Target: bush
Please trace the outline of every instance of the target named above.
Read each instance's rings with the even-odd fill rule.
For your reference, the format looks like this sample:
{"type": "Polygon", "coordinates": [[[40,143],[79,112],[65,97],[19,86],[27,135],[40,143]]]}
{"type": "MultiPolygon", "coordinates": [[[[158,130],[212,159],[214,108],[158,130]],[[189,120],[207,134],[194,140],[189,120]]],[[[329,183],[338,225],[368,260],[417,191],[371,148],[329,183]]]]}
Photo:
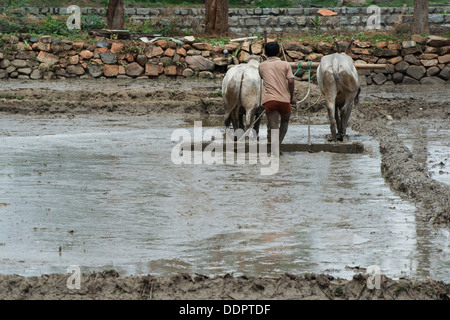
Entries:
{"type": "Polygon", "coordinates": [[[82,15],[81,28],[84,31],[88,31],[94,29],[102,29],[106,27],[106,22],[105,18],[94,14],[89,14],[87,15],[82,15]]]}
{"type": "MultiPolygon", "coordinates": [[[[69,30],[67,26],[67,20],[69,15],[54,16],[50,14],[37,16],[30,15],[22,8],[14,8],[10,7],[0,14],[0,32],[7,33],[26,33],[44,35],[50,35],[71,36],[79,34],[80,30],[69,30]]],[[[106,27],[105,18],[94,14],[81,15],[81,31],[85,32],[92,29],[102,29],[106,27]]]]}
{"type": "Polygon", "coordinates": [[[30,25],[30,30],[27,31],[30,33],[54,35],[68,35],[74,33],[67,28],[66,19],[62,18],[55,19],[51,14],[47,14],[43,22],[39,22],[39,21],[34,24],[30,25]]]}
{"type": "Polygon", "coordinates": [[[18,8],[7,8],[4,12],[0,14],[0,31],[6,33],[21,32],[25,32],[28,26],[27,19],[25,12],[25,10],[18,8]]]}

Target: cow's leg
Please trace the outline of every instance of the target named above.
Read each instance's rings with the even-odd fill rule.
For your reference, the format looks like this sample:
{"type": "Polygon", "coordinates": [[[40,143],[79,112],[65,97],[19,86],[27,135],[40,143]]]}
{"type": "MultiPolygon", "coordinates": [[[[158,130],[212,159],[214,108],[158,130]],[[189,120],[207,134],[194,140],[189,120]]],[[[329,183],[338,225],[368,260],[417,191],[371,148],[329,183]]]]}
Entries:
{"type": "Polygon", "coordinates": [[[341,117],[340,129],[338,133],[338,139],[342,141],[342,140],[346,139],[346,130],[348,122],[352,109],[354,95],[348,95],[346,99],[345,104],[341,110],[340,111],[340,119],[341,117]]]}
{"type": "Polygon", "coordinates": [[[224,124],[227,129],[230,125],[231,123],[231,115],[227,115],[229,116],[225,119],[224,124]]]}
{"type": "Polygon", "coordinates": [[[261,120],[260,116],[264,109],[263,107],[258,107],[255,112],[255,119],[259,119],[255,122],[254,128],[256,132],[257,136],[259,136],[259,132],[261,120]]]}
{"type": "Polygon", "coordinates": [[[245,123],[244,119],[245,115],[245,108],[241,107],[242,108],[239,108],[238,120],[239,124],[239,128],[245,130],[245,123]]]}
{"type": "Polygon", "coordinates": [[[224,98],[224,108],[226,115],[226,119],[225,117],[224,124],[227,129],[230,125],[232,120],[232,113],[233,109],[228,107],[228,104],[226,100],[224,98]]]}
{"type": "Polygon", "coordinates": [[[253,119],[255,119],[254,114],[255,116],[255,108],[251,108],[253,109],[246,109],[245,118],[245,131],[249,130],[253,122],[253,119]]]}
{"type": "Polygon", "coordinates": [[[326,98],[326,105],[329,119],[330,123],[330,133],[332,134],[328,138],[329,141],[336,141],[336,129],[335,110],[335,98],[334,96],[330,96],[326,98]]]}
{"type": "Polygon", "coordinates": [[[339,139],[339,133],[340,133],[342,128],[341,127],[340,107],[337,102],[335,102],[335,108],[334,112],[337,130],[338,134],[337,139],[339,139]]]}
{"type": "Polygon", "coordinates": [[[239,129],[239,123],[238,119],[239,113],[239,109],[240,108],[236,107],[232,110],[230,117],[231,115],[232,126],[233,124],[233,130],[235,130],[239,129]]]}

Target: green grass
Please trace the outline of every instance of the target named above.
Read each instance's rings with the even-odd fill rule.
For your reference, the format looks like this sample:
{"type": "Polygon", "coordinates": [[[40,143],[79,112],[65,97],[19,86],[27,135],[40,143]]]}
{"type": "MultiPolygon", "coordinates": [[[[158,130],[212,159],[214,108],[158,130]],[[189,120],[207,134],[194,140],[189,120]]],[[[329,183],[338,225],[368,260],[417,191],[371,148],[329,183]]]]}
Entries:
{"type": "Polygon", "coordinates": [[[229,42],[231,38],[227,37],[219,37],[212,39],[199,37],[199,38],[196,39],[200,42],[205,42],[210,44],[214,47],[215,46],[224,46],[229,42]]]}
{"type": "MultiPolygon", "coordinates": [[[[380,41],[389,41],[398,42],[406,40],[410,40],[411,35],[407,33],[368,33],[360,32],[356,34],[352,33],[344,33],[334,34],[335,38],[339,41],[345,41],[349,42],[353,38],[356,40],[365,41],[371,43],[373,47],[380,41]]],[[[300,34],[297,36],[282,37],[281,41],[290,41],[295,42],[299,41],[313,43],[322,42],[334,43],[333,36],[328,33],[320,33],[318,34],[306,33],[304,34],[300,34]]]]}
{"type": "Polygon", "coordinates": [[[7,93],[5,94],[0,94],[0,99],[6,99],[10,100],[13,99],[22,100],[26,97],[22,96],[18,96],[11,94],[7,93]]]}

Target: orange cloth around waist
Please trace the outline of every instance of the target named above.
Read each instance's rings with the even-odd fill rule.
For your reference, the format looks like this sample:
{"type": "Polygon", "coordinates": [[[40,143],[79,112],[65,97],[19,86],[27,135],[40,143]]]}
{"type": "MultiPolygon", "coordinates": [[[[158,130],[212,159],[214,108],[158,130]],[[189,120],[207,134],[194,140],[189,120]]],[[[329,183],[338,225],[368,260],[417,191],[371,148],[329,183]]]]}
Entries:
{"type": "Polygon", "coordinates": [[[288,114],[292,111],[291,104],[289,103],[277,101],[272,101],[274,100],[270,101],[269,101],[264,104],[265,110],[266,113],[270,113],[276,111],[277,111],[281,114],[288,114]]]}

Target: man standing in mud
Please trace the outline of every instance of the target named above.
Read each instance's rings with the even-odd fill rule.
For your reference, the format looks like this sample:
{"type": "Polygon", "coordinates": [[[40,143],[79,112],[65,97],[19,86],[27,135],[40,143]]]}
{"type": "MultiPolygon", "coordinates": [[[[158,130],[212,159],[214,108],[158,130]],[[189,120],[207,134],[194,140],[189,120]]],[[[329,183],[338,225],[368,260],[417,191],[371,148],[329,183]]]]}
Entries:
{"type": "Polygon", "coordinates": [[[280,53],[280,45],[276,42],[268,42],[265,46],[265,53],[268,59],[259,65],[259,74],[263,80],[262,97],[262,103],[264,106],[268,122],[268,140],[270,143],[271,133],[271,129],[279,129],[279,143],[281,144],[285,136],[288,129],[289,120],[291,112],[291,105],[295,105],[294,89],[295,85],[293,72],[289,63],[282,60],[278,57],[280,53]],[[278,122],[281,116],[280,128],[278,122]]]}

